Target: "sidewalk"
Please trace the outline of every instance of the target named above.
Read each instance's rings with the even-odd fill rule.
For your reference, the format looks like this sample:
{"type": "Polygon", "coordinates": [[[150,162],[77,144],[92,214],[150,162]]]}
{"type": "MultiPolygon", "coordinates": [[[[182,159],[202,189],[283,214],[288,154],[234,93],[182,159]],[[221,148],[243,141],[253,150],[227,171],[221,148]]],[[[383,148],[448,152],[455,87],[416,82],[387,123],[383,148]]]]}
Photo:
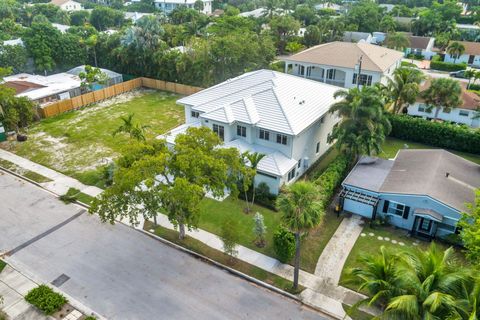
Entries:
{"type": "Polygon", "coordinates": [[[71,188],[79,189],[81,192],[89,195],[95,197],[100,194],[103,190],[94,186],[88,186],[83,184],[77,180],[62,174],[54,170],[48,168],[24,158],[7,151],[0,149],[0,158],[16,164],[18,166],[36,173],[50,179],[50,182],[40,183],[44,188],[58,195],[64,195],[71,188]]]}

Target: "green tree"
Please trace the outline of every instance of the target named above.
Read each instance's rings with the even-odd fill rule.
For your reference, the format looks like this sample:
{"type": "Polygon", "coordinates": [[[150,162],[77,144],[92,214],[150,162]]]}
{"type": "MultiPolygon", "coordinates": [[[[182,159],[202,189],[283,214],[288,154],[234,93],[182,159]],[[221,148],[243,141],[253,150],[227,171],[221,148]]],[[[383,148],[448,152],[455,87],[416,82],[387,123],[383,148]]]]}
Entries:
{"type": "Polygon", "coordinates": [[[185,227],[195,228],[198,222],[200,203],[207,193],[217,197],[223,196],[227,188],[230,192],[231,196],[236,197],[238,193],[237,183],[240,176],[246,175],[247,169],[237,149],[233,148],[219,148],[222,143],[218,136],[207,127],[187,129],[186,133],[176,136],[174,147],[168,148],[166,141],[158,140],[134,143],[130,144],[124,154],[117,162],[112,186],[104,191],[98,199],[94,200],[90,212],[99,214],[102,221],[108,221],[112,223],[117,219],[128,218],[132,224],[138,223],[138,216],[143,215],[146,219],[155,217],[160,210],[166,212],[170,221],[179,228],[179,238],[183,239],[185,235],[185,227]]]}
{"type": "Polygon", "coordinates": [[[111,27],[121,27],[125,21],[123,12],[118,10],[103,6],[96,6],[92,11],[90,15],[90,23],[99,31],[104,31],[111,27]]]}
{"type": "Polygon", "coordinates": [[[311,25],[306,28],[306,30],[304,36],[304,44],[309,47],[320,44],[321,39],[321,35],[319,27],[315,25],[311,25]]]}
{"type": "Polygon", "coordinates": [[[469,89],[471,82],[472,78],[476,77],[475,76],[475,72],[476,73],[474,70],[470,69],[466,70],[465,69],[464,76],[464,77],[468,79],[467,89],[469,89]]]}
{"type": "Polygon", "coordinates": [[[431,112],[432,108],[436,108],[434,119],[438,119],[439,112],[442,110],[445,112],[450,112],[450,110],[456,108],[462,104],[461,96],[462,90],[460,85],[458,81],[453,79],[445,78],[436,78],[431,81],[429,88],[422,92],[421,95],[424,99],[427,106],[427,111],[431,112]]]}
{"type": "Polygon", "coordinates": [[[14,73],[19,73],[26,71],[27,58],[28,59],[27,51],[24,46],[18,45],[0,45],[0,68],[6,68],[11,67],[14,73]]]}
{"type": "Polygon", "coordinates": [[[145,135],[145,129],[149,128],[147,127],[149,126],[143,126],[138,123],[134,123],[134,114],[132,113],[127,116],[128,117],[121,116],[120,119],[123,123],[111,134],[115,137],[117,134],[122,133],[127,133],[130,137],[130,138],[134,139],[138,141],[144,141],[146,140],[145,135]]]}
{"type": "Polygon", "coordinates": [[[475,192],[475,198],[474,202],[468,205],[469,212],[462,213],[462,219],[460,220],[461,232],[460,234],[463,244],[467,250],[465,252],[468,259],[474,264],[478,264],[480,261],[480,191],[478,188],[475,192]]]}
{"type": "Polygon", "coordinates": [[[257,172],[257,168],[260,162],[266,155],[258,152],[248,152],[248,151],[243,154],[249,165],[252,171],[252,182],[251,186],[252,192],[252,206],[254,205],[255,201],[255,189],[256,191],[255,182],[255,176],[257,172]]]}
{"type": "Polygon", "coordinates": [[[295,241],[296,247],[294,263],[294,279],[293,288],[298,289],[300,264],[301,244],[301,236],[319,224],[323,218],[324,214],[321,201],[319,199],[319,194],[314,184],[304,181],[299,181],[287,187],[284,193],[281,193],[277,200],[277,207],[282,213],[282,221],[289,230],[295,234],[295,241]]]}
{"type": "Polygon", "coordinates": [[[238,251],[236,250],[237,244],[240,240],[239,223],[237,218],[230,216],[222,223],[220,237],[223,243],[223,248],[225,253],[230,256],[230,260],[233,264],[234,258],[238,255],[238,251]]]}
{"type": "Polygon", "coordinates": [[[74,11],[70,13],[70,21],[72,26],[84,26],[89,21],[90,15],[89,11],[83,10],[79,10],[81,11],[74,11]]]}
{"type": "Polygon", "coordinates": [[[84,44],[86,46],[87,50],[92,50],[93,54],[95,67],[98,67],[97,59],[96,48],[98,41],[98,35],[96,34],[91,34],[91,35],[84,39],[81,39],[80,42],[84,44]]]}
{"type": "Polygon", "coordinates": [[[393,49],[398,50],[402,50],[402,51],[406,48],[410,47],[410,42],[405,33],[395,32],[393,33],[389,33],[386,38],[386,43],[387,47],[393,49]]]}
{"type": "Polygon", "coordinates": [[[83,71],[79,73],[79,77],[81,80],[81,87],[83,91],[92,91],[95,84],[100,84],[104,85],[107,84],[108,80],[109,79],[107,74],[103,72],[100,68],[93,67],[89,65],[85,65],[84,71],[83,71]]]}
{"type": "Polygon", "coordinates": [[[403,68],[398,68],[394,71],[393,78],[389,78],[387,86],[388,88],[388,92],[393,102],[392,111],[394,113],[401,113],[403,110],[406,104],[410,104],[414,103],[419,93],[419,85],[424,78],[423,73],[417,69],[411,68],[401,67],[403,68]]]}
{"type": "Polygon", "coordinates": [[[342,118],[341,122],[336,126],[328,137],[328,141],[331,143],[336,141],[337,148],[341,149],[348,154],[355,156],[362,154],[370,155],[379,153],[382,145],[386,137],[391,131],[391,125],[384,112],[384,100],[380,91],[377,87],[369,87],[365,86],[360,89],[354,87],[348,91],[340,90],[335,93],[336,98],[344,98],[330,107],[330,113],[338,113],[342,118]]]}
{"type": "Polygon", "coordinates": [[[465,48],[463,44],[459,43],[461,42],[453,41],[455,42],[450,43],[446,50],[448,54],[450,54],[453,58],[454,56],[454,63],[456,63],[456,60],[465,52],[465,48]]]}
{"type": "Polygon", "coordinates": [[[380,23],[380,29],[382,32],[389,33],[393,33],[395,32],[397,27],[396,24],[396,23],[392,16],[388,15],[385,15],[382,19],[380,23]]]}
{"type": "Polygon", "coordinates": [[[204,4],[202,0],[196,0],[194,4],[194,9],[200,12],[202,12],[204,9],[204,4]]]}
{"type": "Polygon", "coordinates": [[[373,32],[379,30],[382,17],[381,9],[376,3],[369,1],[358,1],[353,4],[346,14],[347,24],[349,24],[357,26],[357,30],[363,32],[373,32]]]}
{"type": "Polygon", "coordinates": [[[254,235],[255,233],[256,240],[255,242],[258,247],[264,247],[265,245],[265,236],[267,228],[266,227],[264,223],[264,219],[263,215],[258,212],[257,211],[253,219],[255,224],[253,229],[254,235]]]}
{"type": "Polygon", "coordinates": [[[296,20],[292,17],[288,15],[284,15],[280,16],[276,16],[270,20],[270,27],[272,34],[275,38],[277,49],[280,53],[284,53],[287,42],[294,36],[297,34],[300,27],[300,22],[296,20]]]}

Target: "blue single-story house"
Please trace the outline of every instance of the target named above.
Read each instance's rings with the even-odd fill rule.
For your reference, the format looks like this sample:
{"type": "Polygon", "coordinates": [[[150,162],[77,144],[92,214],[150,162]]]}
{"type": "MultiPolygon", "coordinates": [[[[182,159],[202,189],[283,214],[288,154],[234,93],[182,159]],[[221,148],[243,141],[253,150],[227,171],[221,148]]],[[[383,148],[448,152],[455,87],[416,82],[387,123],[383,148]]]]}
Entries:
{"type": "Polygon", "coordinates": [[[413,235],[431,239],[437,237],[441,238],[458,232],[457,223],[461,217],[461,212],[467,212],[466,203],[473,203],[475,198],[475,189],[480,187],[480,165],[473,163],[447,151],[439,149],[411,150],[405,149],[398,152],[395,158],[391,160],[363,157],[358,162],[343,182],[340,197],[340,204],[343,210],[371,219],[379,217],[387,219],[390,224],[409,231],[413,235]]]}

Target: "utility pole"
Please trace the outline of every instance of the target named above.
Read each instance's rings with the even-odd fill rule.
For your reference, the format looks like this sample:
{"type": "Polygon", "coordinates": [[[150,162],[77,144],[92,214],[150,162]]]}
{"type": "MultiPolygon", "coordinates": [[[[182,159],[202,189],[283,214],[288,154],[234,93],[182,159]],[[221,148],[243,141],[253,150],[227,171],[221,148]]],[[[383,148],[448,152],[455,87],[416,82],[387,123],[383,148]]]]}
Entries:
{"type": "Polygon", "coordinates": [[[362,63],[363,56],[362,54],[359,58],[358,63],[358,70],[356,82],[357,82],[357,89],[359,89],[360,81],[360,77],[361,73],[362,63]]]}

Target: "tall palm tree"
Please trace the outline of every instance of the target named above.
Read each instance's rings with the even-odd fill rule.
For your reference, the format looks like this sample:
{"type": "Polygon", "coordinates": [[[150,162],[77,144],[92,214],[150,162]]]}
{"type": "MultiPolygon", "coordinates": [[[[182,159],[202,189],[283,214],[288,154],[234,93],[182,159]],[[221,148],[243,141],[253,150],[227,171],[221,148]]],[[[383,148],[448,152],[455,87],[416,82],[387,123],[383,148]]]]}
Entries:
{"type": "Polygon", "coordinates": [[[385,101],[378,87],[365,87],[359,88],[353,88],[348,91],[340,90],[335,93],[335,98],[344,98],[330,107],[330,113],[338,113],[342,118],[341,122],[336,126],[328,137],[329,144],[336,141],[338,148],[353,156],[357,156],[361,154],[373,155],[379,153],[383,142],[391,130],[391,125],[384,111],[384,107],[385,101]]]}
{"type": "Polygon", "coordinates": [[[414,103],[419,93],[419,85],[424,78],[423,73],[417,69],[411,68],[402,67],[395,70],[392,78],[389,77],[387,87],[393,101],[393,105],[392,109],[393,113],[401,113],[406,104],[414,103]]]}
{"type": "MultiPolygon", "coordinates": [[[[250,164],[251,169],[253,170],[252,187],[252,203],[251,201],[252,206],[254,205],[255,197],[255,180],[256,172],[259,162],[267,155],[257,152],[248,152],[248,151],[244,153],[245,157],[248,161],[250,164]]],[[[248,203],[248,199],[246,199],[247,201],[248,203]]]]}
{"type": "Polygon", "coordinates": [[[96,51],[96,46],[98,42],[98,37],[96,34],[92,34],[87,38],[83,40],[82,38],[81,42],[86,45],[87,51],[91,49],[93,50],[94,61],[95,67],[98,67],[96,51]]]}
{"type": "Polygon", "coordinates": [[[439,113],[441,109],[445,112],[450,112],[451,109],[456,108],[462,104],[461,96],[462,90],[460,85],[458,81],[453,79],[445,78],[436,78],[431,81],[430,87],[421,94],[424,99],[427,106],[427,111],[431,112],[432,108],[436,108],[434,119],[437,120],[439,113]]]}
{"type": "Polygon", "coordinates": [[[455,41],[451,43],[450,43],[448,47],[447,48],[447,53],[449,53],[453,58],[454,56],[454,63],[456,63],[456,60],[465,52],[465,48],[464,45],[459,42],[455,41]]]}
{"type": "Polygon", "coordinates": [[[321,221],[324,215],[323,207],[319,198],[319,193],[315,185],[306,181],[300,181],[287,187],[284,193],[279,196],[277,200],[277,207],[283,214],[282,218],[283,222],[289,230],[295,234],[295,238],[296,248],[294,264],[294,279],[293,288],[297,290],[299,278],[301,235],[318,225],[321,221]]]}
{"type": "Polygon", "coordinates": [[[410,42],[407,36],[403,33],[398,32],[388,33],[386,40],[386,43],[387,47],[393,49],[402,51],[410,46],[410,42]]]}
{"type": "Polygon", "coordinates": [[[470,69],[466,70],[465,69],[464,75],[468,80],[467,89],[469,89],[471,82],[472,78],[474,78],[476,73],[474,70],[470,69]]]}

